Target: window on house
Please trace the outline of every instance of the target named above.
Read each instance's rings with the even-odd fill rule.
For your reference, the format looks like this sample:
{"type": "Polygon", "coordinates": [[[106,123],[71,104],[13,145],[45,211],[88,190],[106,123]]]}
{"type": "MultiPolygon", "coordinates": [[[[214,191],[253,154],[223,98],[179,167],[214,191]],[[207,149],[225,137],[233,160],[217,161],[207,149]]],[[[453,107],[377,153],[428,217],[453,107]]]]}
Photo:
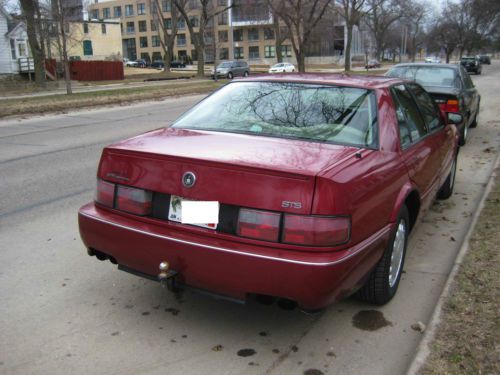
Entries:
{"type": "Polygon", "coordinates": [[[12,59],[15,60],[17,59],[15,43],[14,39],[10,39],[11,55],[12,59]]]}
{"type": "Polygon", "coordinates": [[[189,0],[188,7],[188,9],[198,9],[199,7],[199,0],[189,0]]]}
{"type": "Polygon", "coordinates": [[[264,40],[274,40],[275,38],[275,34],[273,29],[271,28],[265,28],[264,31],[264,40]]]}
{"type": "Polygon", "coordinates": [[[228,25],[228,12],[226,11],[224,12],[219,14],[218,17],[218,25],[228,25]]]}
{"type": "Polygon", "coordinates": [[[122,15],[122,11],[121,6],[116,6],[112,9],[114,9],[114,17],[116,18],[120,18],[122,15]]]}
{"type": "Polygon", "coordinates": [[[83,26],[83,32],[86,34],[90,33],[89,32],[88,23],[84,23],[83,26]]]}
{"type": "Polygon", "coordinates": [[[105,19],[109,19],[110,17],[110,8],[103,8],[103,18],[105,19]]]}
{"type": "Polygon", "coordinates": [[[146,12],[145,3],[141,3],[137,4],[137,13],[138,15],[142,15],[146,14],[146,12]]]}
{"type": "Polygon", "coordinates": [[[162,11],[165,12],[171,12],[171,5],[170,1],[166,0],[164,0],[162,3],[162,11]]]}
{"type": "Polygon", "coordinates": [[[219,51],[219,59],[222,60],[228,60],[229,58],[229,52],[228,48],[221,48],[219,51]]]}
{"type": "Polygon", "coordinates": [[[168,19],[164,19],[164,28],[167,29],[172,29],[172,21],[169,17],[168,19]]]}
{"type": "Polygon", "coordinates": [[[196,16],[192,16],[190,17],[189,18],[190,22],[193,27],[199,27],[199,18],[196,16]]]}
{"type": "Polygon", "coordinates": [[[260,58],[259,51],[259,47],[257,46],[250,46],[249,49],[249,59],[258,59],[260,58]]]}
{"type": "Polygon", "coordinates": [[[274,58],[275,56],[275,46],[265,46],[264,49],[265,55],[264,53],[265,58],[274,58]]]}
{"type": "Polygon", "coordinates": [[[234,58],[237,59],[242,59],[244,58],[243,47],[235,47],[234,50],[234,58]]]}
{"type": "Polygon", "coordinates": [[[91,56],[93,55],[92,42],[93,41],[88,40],[84,40],[83,43],[83,54],[86,56],[91,56]]]}
{"type": "Polygon", "coordinates": [[[141,58],[142,59],[147,60],[145,61],[149,63],[151,61],[150,58],[149,53],[147,52],[143,52],[140,54],[141,58]]]}
{"type": "Polygon", "coordinates": [[[291,57],[292,55],[292,46],[290,45],[282,45],[281,48],[282,56],[285,57],[291,57]]]}
{"type": "Polygon", "coordinates": [[[133,5],[126,5],[125,8],[125,15],[126,17],[133,16],[134,14],[133,5]]]}
{"type": "Polygon", "coordinates": [[[153,35],[152,38],[151,43],[152,41],[152,47],[159,47],[160,45],[160,40],[159,36],[155,35],[153,35]]]}
{"type": "Polygon", "coordinates": [[[258,41],[259,39],[259,30],[256,28],[252,28],[248,29],[248,40],[251,41],[258,41]]]}
{"type": "Polygon", "coordinates": [[[138,22],[139,32],[146,32],[147,30],[147,22],[144,20],[142,20],[138,22]]]}
{"type": "Polygon", "coordinates": [[[91,19],[99,19],[99,9],[95,9],[91,11],[91,19]]]}
{"type": "Polygon", "coordinates": [[[177,46],[185,46],[186,44],[186,34],[178,34],[177,37],[177,46]]]}
{"type": "Polygon", "coordinates": [[[236,29],[238,30],[233,30],[233,39],[235,42],[239,41],[243,41],[243,30],[241,29],[236,29]]]}
{"type": "Polygon", "coordinates": [[[127,34],[130,34],[135,33],[135,29],[134,22],[127,22],[126,24],[126,28],[127,34]]]}
{"type": "Polygon", "coordinates": [[[221,42],[227,42],[228,40],[228,31],[226,30],[222,30],[224,31],[218,31],[218,41],[221,42]]]}
{"type": "Polygon", "coordinates": [[[140,38],[139,42],[140,41],[139,45],[140,43],[140,48],[147,48],[148,46],[148,41],[147,37],[140,37],[140,38]]]}
{"type": "Polygon", "coordinates": [[[150,25],[151,23],[151,31],[157,31],[157,24],[155,20],[151,20],[150,25]]]}
{"type": "Polygon", "coordinates": [[[184,18],[179,18],[177,22],[177,28],[180,29],[184,29],[185,27],[185,22],[184,18]]]}
{"type": "Polygon", "coordinates": [[[107,30],[106,29],[106,24],[102,23],[104,24],[101,24],[101,30],[102,34],[106,34],[107,30]]]}
{"type": "Polygon", "coordinates": [[[218,0],[218,5],[221,6],[227,6],[228,3],[227,0],[218,0]]]}
{"type": "Polygon", "coordinates": [[[155,61],[163,60],[161,53],[162,52],[153,52],[152,55],[152,60],[155,61]]]}

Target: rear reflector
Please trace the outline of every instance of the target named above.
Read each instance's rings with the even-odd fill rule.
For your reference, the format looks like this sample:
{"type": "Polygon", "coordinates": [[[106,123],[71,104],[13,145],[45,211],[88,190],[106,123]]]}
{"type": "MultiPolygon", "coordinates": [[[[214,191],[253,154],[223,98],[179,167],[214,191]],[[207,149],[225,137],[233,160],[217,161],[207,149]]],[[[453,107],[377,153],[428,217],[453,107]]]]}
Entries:
{"type": "Polygon", "coordinates": [[[350,226],[350,219],[346,217],[325,217],[311,216],[291,215],[285,214],[282,238],[282,242],[286,243],[303,245],[318,246],[329,246],[338,245],[347,242],[349,238],[350,226]]]}
{"type": "Polygon", "coordinates": [[[109,207],[113,207],[115,188],[115,184],[99,179],[97,181],[96,195],[95,198],[96,202],[109,207]]]}
{"type": "Polygon", "coordinates": [[[151,213],[152,205],[152,193],[144,190],[125,186],[118,185],[117,190],[116,208],[123,211],[134,214],[141,215],[147,215],[151,213]]]}
{"type": "Polygon", "coordinates": [[[279,213],[247,209],[242,208],[239,212],[239,216],[237,229],[237,233],[239,236],[253,238],[268,241],[277,242],[279,237],[279,233],[281,214],[279,213]]]}

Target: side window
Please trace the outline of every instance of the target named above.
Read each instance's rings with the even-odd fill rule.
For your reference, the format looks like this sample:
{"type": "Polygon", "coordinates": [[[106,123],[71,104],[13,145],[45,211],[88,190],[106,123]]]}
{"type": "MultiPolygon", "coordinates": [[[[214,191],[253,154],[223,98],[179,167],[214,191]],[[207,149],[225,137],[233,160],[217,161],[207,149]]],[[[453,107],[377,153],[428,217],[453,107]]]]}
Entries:
{"type": "Polygon", "coordinates": [[[398,120],[400,132],[401,144],[404,149],[411,144],[416,142],[422,138],[428,133],[423,119],[411,94],[404,85],[396,85],[398,86],[393,86],[391,90],[396,108],[396,113],[398,120]]]}
{"type": "Polygon", "coordinates": [[[463,78],[465,89],[469,89],[474,88],[474,85],[469,75],[462,66],[460,66],[461,72],[461,74],[463,78]]]}
{"type": "Polygon", "coordinates": [[[434,102],[428,93],[420,86],[413,84],[408,85],[408,87],[413,94],[421,112],[423,116],[428,129],[431,131],[442,127],[443,125],[440,120],[438,110],[434,102]]]}

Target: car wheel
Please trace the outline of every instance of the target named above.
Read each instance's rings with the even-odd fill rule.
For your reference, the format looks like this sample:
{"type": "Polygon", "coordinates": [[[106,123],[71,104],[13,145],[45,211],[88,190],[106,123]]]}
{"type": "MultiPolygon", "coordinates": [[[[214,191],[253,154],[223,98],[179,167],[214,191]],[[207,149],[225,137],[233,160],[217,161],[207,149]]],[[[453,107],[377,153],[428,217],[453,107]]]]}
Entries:
{"type": "Polygon", "coordinates": [[[247,71],[244,72],[244,77],[248,77],[249,76],[249,72],[247,71]]]}
{"type": "MultiPolygon", "coordinates": [[[[477,114],[476,114],[473,121],[470,125],[470,128],[476,128],[478,124],[477,119],[477,114]]],[[[479,108],[478,111],[479,113],[479,108]]]]}
{"type": "Polygon", "coordinates": [[[408,238],[410,221],[407,207],[403,205],[397,219],[388,244],[383,255],[370,275],[367,281],[360,290],[356,293],[356,297],[361,300],[374,304],[381,305],[390,301],[396,293],[402,273],[408,238]]]}
{"type": "Polygon", "coordinates": [[[234,73],[230,72],[227,74],[227,78],[229,79],[233,79],[233,74],[234,73]]]}
{"type": "Polygon", "coordinates": [[[460,135],[459,144],[460,146],[464,146],[466,143],[467,142],[468,128],[466,123],[464,123],[464,125],[460,135]]]}
{"type": "Polygon", "coordinates": [[[454,187],[456,173],[457,161],[457,156],[456,156],[453,162],[451,170],[448,176],[438,192],[437,197],[438,199],[443,200],[447,199],[452,195],[454,187]]]}

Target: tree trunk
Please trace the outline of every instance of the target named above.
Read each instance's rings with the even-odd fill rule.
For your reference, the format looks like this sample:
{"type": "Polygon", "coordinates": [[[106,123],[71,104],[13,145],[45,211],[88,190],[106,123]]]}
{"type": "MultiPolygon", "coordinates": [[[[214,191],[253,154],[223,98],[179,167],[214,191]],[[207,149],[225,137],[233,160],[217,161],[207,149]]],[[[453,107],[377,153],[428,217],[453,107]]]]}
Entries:
{"type": "Polygon", "coordinates": [[[296,56],[298,68],[298,71],[302,73],[306,72],[305,61],[305,52],[304,54],[301,50],[296,56]]]}
{"type": "Polygon", "coordinates": [[[37,86],[44,88],[46,87],[45,67],[45,54],[38,41],[35,14],[35,7],[34,0],[20,0],[21,8],[26,21],[27,35],[34,62],[35,70],[35,82],[37,86]]]}
{"type": "Polygon", "coordinates": [[[344,60],[345,58],[344,70],[346,71],[350,71],[351,69],[351,46],[352,40],[353,24],[349,22],[346,22],[347,32],[347,42],[345,48],[345,53],[344,60]]]}
{"type": "MultiPolygon", "coordinates": [[[[197,54],[197,77],[199,78],[203,78],[204,76],[204,43],[196,43],[195,47],[197,54]]],[[[200,36],[201,39],[204,36],[200,36]]]]}

